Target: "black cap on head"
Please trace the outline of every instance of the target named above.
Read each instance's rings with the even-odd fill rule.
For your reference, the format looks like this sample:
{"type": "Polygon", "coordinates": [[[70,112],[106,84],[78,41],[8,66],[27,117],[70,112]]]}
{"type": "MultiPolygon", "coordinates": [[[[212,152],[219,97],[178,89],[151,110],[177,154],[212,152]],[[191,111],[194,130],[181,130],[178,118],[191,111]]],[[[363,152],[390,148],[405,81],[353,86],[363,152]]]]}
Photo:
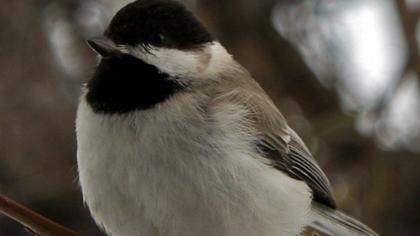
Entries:
{"type": "Polygon", "coordinates": [[[105,33],[105,35],[117,44],[124,44],[132,46],[141,45],[150,45],[162,47],[184,49],[190,49],[199,47],[204,44],[213,41],[212,37],[201,23],[196,19],[192,13],[179,3],[171,0],[138,0],[123,7],[114,17],[105,33]]]}

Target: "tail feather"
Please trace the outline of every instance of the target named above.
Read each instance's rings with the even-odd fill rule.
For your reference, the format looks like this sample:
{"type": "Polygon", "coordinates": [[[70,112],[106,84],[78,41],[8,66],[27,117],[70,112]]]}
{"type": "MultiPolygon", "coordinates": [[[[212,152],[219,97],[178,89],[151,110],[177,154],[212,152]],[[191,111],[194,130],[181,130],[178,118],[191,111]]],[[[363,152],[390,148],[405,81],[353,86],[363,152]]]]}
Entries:
{"type": "Polygon", "coordinates": [[[324,206],[315,202],[314,201],[311,214],[312,218],[312,222],[308,225],[303,234],[305,236],[369,236],[380,236],[372,230],[367,226],[352,218],[338,211],[324,206]]]}

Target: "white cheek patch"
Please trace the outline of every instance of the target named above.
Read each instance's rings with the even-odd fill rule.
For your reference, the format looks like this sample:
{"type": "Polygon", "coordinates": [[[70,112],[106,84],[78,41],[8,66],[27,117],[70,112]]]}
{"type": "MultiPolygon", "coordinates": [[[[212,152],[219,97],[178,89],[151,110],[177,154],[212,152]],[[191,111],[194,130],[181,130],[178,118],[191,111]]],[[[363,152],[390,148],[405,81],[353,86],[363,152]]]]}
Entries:
{"type": "Polygon", "coordinates": [[[166,48],[150,47],[146,49],[140,46],[134,47],[119,45],[119,49],[123,52],[131,55],[142,60],[147,63],[155,66],[164,73],[184,79],[202,78],[206,78],[210,79],[214,78],[218,78],[222,75],[233,71],[242,70],[222,45],[219,42],[215,41],[205,45],[201,48],[192,50],[182,50],[166,48]]]}
{"type": "Polygon", "coordinates": [[[211,57],[211,53],[209,51],[207,46],[203,48],[194,50],[183,50],[164,48],[150,47],[147,51],[141,47],[137,47],[130,50],[130,54],[140,59],[149,64],[154,65],[159,68],[162,72],[167,73],[174,76],[179,76],[185,78],[190,78],[195,77],[199,75],[207,69],[211,57]]]}
{"type": "Polygon", "coordinates": [[[243,70],[239,68],[238,69],[238,64],[233,60],[232,55],[230,55],[224,47],[218,42],[213,42],[215,43],[210,44],[207,48],[211,56],[210,59],[209,64],[206,69],[203,73],[205,77],[212,78],[217,78],[224,74],[230,73],[237,70],[243,70]]]}

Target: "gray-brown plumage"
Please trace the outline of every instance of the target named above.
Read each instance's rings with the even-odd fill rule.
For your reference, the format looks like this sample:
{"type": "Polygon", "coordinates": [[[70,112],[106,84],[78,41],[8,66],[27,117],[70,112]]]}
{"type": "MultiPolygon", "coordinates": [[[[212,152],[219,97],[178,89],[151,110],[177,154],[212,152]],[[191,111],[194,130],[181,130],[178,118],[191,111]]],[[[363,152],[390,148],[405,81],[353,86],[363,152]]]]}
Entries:
{"type": "Polygon", "coordinates": [[[92,48],[102,56],[93,78],[89,82],[81,99],[77,116],[78,162],[80,181],[85,201],[97,223],[112,235],[226,236],[239,235],[296,236],[306,228],[320,232],[343,236],[366,235],[376,235],[365,226],[335,210],[336,206],[329,182],[301,139],[287,124],[286,120],[268,96],[247,71],[237,63],[222,45],[214,39],[192,14],[177,2],[169,0],[139,0],[128,5],[118,12],[103,36],[88,41],[92,48]]]}
{"type": "Polygon", "coordinates": [[[204,84],[200,84],[202,91],[208,91],[210,97],[215,97],[214,102],[231,103],[243,106],[249,112],[248,117],[259,138],[259,142],[255,145],[269,161],[270,165],[288,174],[289,176],[306,182],[313,192],[313,199],[334,209],[336,205],[329,181],[310,153],[307,147],[296,133],[288,126],[287,121],[265,92],[244,68],[237,65],[237,69],[235,74],[226,74],[219,79],[204,84]]]}

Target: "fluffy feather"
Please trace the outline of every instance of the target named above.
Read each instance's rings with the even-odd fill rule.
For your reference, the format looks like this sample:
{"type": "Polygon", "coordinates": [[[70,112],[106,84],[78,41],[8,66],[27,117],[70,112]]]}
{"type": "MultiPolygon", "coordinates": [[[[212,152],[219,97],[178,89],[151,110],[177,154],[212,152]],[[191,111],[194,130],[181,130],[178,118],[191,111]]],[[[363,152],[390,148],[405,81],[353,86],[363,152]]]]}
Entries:
{"type": "Polygon", "coordinates": [[[81,98],[76,121],[79,177],[84,199],[97,223],[110,235],[119,236],[146,235],[178,236],[201,235],[235,236],[250,235],[297,236],[309,225],[317,232],[354,232],[348,235],[370,235],[363,225],[333,210],[335,203],[328,180],[296,133],[288,126],[285,119],[268,96],[244,68],[240,66],[224,48],[212,38],[190,12],[174,1],[160,0],[156,1],[136,1],[123,8],[114,18],[105,34],[110,38],[100,43],[90,42],[101,53],[111,58],[103,58],[81,98]],[[182,27],[174,18],[192,27],[182,27]],[[320,208],[313,200],[326,204],[320,208]],[[358,225],[358,230],[344,230],[358,225]]]}

